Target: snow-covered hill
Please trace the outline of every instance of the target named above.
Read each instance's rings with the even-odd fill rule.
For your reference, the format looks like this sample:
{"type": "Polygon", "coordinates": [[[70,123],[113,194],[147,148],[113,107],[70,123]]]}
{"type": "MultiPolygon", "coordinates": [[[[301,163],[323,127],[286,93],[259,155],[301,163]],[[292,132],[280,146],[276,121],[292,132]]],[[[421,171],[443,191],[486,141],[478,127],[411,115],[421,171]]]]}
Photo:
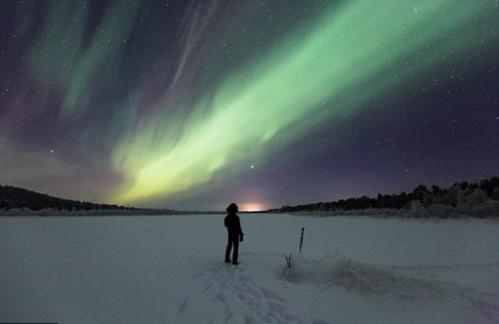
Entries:
{"type": "Polygon", "coordinates": [[[241,246],[240,266],[226,265],[223,260],[226,235],[221,215],[172,216],[158,217],[0,218],[0,322],[27,321],[75,323],[368,323],[493,323],[499,320],[499,222],[492,220],[445,220],[385,219],[362,217],[342,217],[324,218],[266,214],[241,215],[245,239],[241,246]],[[297,252],[300,228],[305,227],[304,247],[301,255],[297,252]],[[288,268],[283,255],[292,253],[292,268],[288,268]]]}

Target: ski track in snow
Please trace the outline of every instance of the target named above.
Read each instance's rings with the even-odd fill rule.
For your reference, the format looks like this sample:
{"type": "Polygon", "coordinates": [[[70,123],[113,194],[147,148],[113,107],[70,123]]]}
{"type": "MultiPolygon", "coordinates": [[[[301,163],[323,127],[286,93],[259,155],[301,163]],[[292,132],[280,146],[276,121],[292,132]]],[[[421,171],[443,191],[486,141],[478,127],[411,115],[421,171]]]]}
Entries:
{"type": "Polygon", "coordinates": [[[427,265],[405,266],[385,266],[385,270],[390,270],[405,277],[410,276],[414,278],[414,280],[437,283],[441,288],[444,293],[444,297],[454,301],[464,307],[470,306],[473,308],[493,323],[499,323],[499,296],[494,294],[487,293],[476,289],[463,286],[448,282],[443,282],[439,280],[427,279],[435,277],[438,278],[444,276],[449,273],[454,273],[460,271],[481,270],[485,269],[499,272],[499,262],[491,262],[482,264],[477,263],[473,263],[453,265],[427,265]]]}
{"type": "MultiPolygon", "coordinates": [[[[307,323],[297,315],[292,312],[288,301],[273,291],[258,284],[246,274],[246,267],[242,264],[235,266],[228,264],[222,264],[214,267],[204,273],[198,274],[197,279],[203,290],[208,296],[219,304],[221,311],[221,318],[223,322],[228,322],[232,320],[240,322],[235,316],[240,313],[235,310],[246,309],[242,322],[247,323],[307,323]]],[[[316,321],[318,323],[324,323],[326,322],[316,321]]]]}

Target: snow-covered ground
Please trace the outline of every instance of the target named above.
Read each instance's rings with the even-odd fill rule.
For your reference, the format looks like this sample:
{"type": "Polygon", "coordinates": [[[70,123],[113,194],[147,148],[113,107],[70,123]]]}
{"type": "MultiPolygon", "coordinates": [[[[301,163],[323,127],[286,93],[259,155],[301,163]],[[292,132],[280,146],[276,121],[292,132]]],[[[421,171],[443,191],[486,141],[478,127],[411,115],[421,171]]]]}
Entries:
{"type": "Polygon", "coordinates": [[[244,215],[240,216],[246,240],[241,244],[240,266],[227,265],[223,261],[226,237],[222,215],[128,217],[0,217],[0,322],[25,321],[73,323],[383,323],[499,323],[499,222],[491,220],[452,220],[440,221],[405,219],[384,219],[364,217],[334,217],[326,218],[280,215],[244,215]],[[306,228],[302,256],[297,253],[301,226],[306,228]],[[292,253],[292,269],[287,268],[283,255],[292,253]]]}

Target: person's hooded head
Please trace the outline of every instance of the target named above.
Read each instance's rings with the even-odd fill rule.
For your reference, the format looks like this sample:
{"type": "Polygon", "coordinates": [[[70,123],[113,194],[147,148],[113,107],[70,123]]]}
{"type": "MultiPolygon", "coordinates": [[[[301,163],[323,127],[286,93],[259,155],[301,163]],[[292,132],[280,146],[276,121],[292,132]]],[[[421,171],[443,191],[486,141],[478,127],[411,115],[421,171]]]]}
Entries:
{"type": "Polygon", "coordinates": [[[232,214],[236,214],[238,211],[238,207],[235,203],[231,203],[226,209],[227,213],[232,214]]]}

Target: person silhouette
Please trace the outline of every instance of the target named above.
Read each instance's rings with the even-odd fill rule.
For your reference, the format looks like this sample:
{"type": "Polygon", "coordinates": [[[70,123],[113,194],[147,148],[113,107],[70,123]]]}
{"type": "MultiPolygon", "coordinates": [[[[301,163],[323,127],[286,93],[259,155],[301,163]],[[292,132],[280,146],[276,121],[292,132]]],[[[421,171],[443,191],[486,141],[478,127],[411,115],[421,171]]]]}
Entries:
{"type": "Polygon", "coordinates": [[[227,214],[224,220],[224,224],[227,229],[228,233],[228,241],[226,249],[225,260],[226,263],[231,263],[230,254],[233,246],[232,264],[236,265],[240,263],[238,263],[238,254],[239,242],[242,242],[244,235],[241,228],[239,215],[237,215],[238,207],[235,203],[232,203],[226,208],[227,214]]]}

